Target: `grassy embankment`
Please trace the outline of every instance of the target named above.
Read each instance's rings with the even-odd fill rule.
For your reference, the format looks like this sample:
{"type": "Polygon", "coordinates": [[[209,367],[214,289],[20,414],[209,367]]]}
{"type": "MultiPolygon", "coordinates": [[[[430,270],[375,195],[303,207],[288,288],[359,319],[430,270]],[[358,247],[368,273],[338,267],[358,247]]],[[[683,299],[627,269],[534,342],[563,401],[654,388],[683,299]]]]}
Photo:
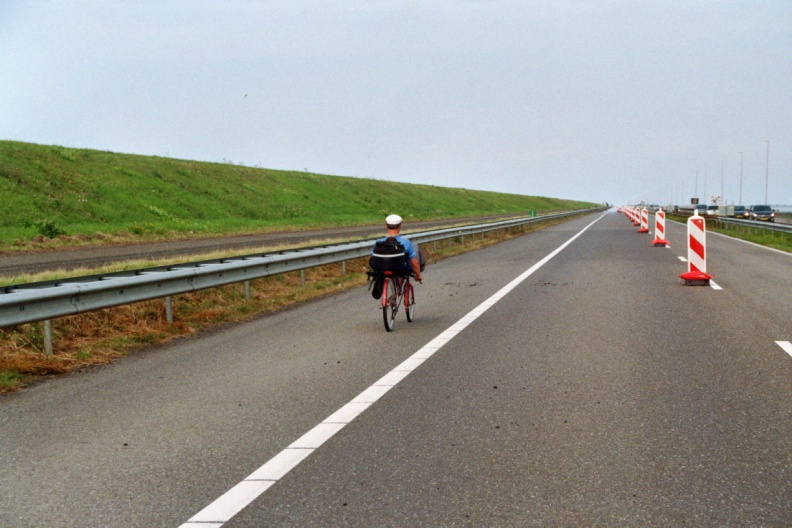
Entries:
{"type": "Polygon", "coordinates": [[[398,212],[408,221],[453,218],[467,216],[550,211],[587,207],[591,204],[549,198],[447,188],[297,172],[280,171],[225,164],[200,162],[0,141],[0,193],[5,204],[0,210],[0,250],[27,249],[43,244],[51,246],[95,242],[104,243],[113,239],[127,241],[305,229],[319,227],[360,225],[378,223],[388,214],[398,212]]]}
{"type": "MultiPolygon", "coordinates": [[[[593,205],[548,198],[513,195],[263,169],[44,146],[0,141],[0,191],[7,206],[0,210],[0,249],[5,250],[196,236],[380,223],[386,214],[397,211],[409,221],[487,215],[576,209],[593,205]]],[[[301,287],[299,272],[253,281],[251,299],[246,299],[241,284],[181,295],[174,300],[175,323],[166,324],[163,301],[157,300],[53,320],[54,355],[44,356],[41,324],[24,325],[0,331],[0,393],[16,389],[36,379],[110,361],[143,346],[162,343],[226,322],[242,321],[301,302],[365,284],[366,258],[347,263],[347,273],[342,275],[338,264],[308,270],[306,287],[301,287]]],[[[453,241],[429,249],[430,262],[518,235],[502,233],[475,240],[453,241]]],[[[363,295],[361,302],[374,302],[363,295]]]]}

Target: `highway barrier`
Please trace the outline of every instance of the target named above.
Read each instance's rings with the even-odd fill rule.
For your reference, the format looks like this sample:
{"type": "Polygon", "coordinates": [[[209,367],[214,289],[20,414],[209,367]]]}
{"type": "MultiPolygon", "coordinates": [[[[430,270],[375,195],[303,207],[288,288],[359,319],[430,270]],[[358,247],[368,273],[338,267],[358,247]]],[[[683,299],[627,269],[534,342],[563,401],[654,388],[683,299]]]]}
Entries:
{"type": "Polygon", "coordinates": [[[647,208],[643,208],[640,212],[640,227],[637,233],[649,233],[648,226],[648,212],[647,208]]]}
{"type": "Polygon", "coordinates": [[[669,245],[669,243],[665,238],[665,219],[666,213],[661,209],[656,212],[655,217],[655,230],[654,232],[655,236],[652,242],[653,246],[658,247],[665,247],[669,245]]]}
{"type": "Polygon", "coordinates": [[[688,237],[688,250],[687,254],[688,268],[687,272],[678,276],[688,285],[709,285],[709,280],[714,277],[706,273],[706,224],[704,218],[694,211],[694,215],[688,219],[687,225],[688,237]]]}

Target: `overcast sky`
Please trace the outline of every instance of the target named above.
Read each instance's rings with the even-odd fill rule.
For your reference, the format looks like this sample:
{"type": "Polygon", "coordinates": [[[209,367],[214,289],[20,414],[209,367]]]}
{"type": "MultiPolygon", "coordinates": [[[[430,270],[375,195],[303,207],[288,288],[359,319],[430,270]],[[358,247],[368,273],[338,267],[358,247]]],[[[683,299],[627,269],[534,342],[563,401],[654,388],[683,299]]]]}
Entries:
{"type": "Polygon", "coordinates": [[[612,203],[646,201],[688,202],[696,185],[701,198],[723,192],[728,203],[739,202],[741,151],[744,159],[742,203],[764,203],[767,148],[769,140],[769,203],[792,204],[792,0],[695,0],[673,1],[603,0],[356,0],[213,0],[1,0],[0,5],[0,139],[323,173],[612,203]]]}

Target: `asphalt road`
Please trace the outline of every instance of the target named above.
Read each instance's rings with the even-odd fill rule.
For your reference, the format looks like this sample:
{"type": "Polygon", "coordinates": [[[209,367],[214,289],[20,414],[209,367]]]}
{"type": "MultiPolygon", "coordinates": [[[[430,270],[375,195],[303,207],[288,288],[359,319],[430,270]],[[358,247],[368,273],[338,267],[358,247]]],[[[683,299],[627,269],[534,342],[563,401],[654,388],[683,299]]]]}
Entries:
{"type": "Polygon", "coordinates": [[[686,286],[676,277],[685,270],[683,225],[668,222],[669,248],[656,248],[621,215],[610,213],[583,217],[481,250],[431,265],[417,291],[416,321],[408,324],[401,315],[393,333],[385,333],[376,303],[363,288],[131,356],[113,365],[43,383],[0,400],[0,527],[128,526],[369,526],[792,526],[792,348],[792,256],[709,234],[709,270],[719,288],[686,286]],[[282,461],[304,459],[287,472],[282,461]]]}

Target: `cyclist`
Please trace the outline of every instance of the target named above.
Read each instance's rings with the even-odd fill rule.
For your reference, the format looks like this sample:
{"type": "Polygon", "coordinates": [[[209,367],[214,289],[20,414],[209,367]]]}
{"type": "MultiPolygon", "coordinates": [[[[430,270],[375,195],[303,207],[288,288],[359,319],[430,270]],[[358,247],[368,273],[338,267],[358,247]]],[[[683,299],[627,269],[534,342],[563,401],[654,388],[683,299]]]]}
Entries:
{"type": "Polygon", "coordinates": [[[413,245],[409,239],[401,235],[400,232],[402,225],[402,219],[399,215],[391,214],[386,219],[387,236],[377,240],[380,242],[392,237],[396,239],[404,248],[408,260],[407,265],[407,273],[412,272],[418,281],[422,283],[422,277],[419,256],[419,251],[417,247],[413,245]]]}

